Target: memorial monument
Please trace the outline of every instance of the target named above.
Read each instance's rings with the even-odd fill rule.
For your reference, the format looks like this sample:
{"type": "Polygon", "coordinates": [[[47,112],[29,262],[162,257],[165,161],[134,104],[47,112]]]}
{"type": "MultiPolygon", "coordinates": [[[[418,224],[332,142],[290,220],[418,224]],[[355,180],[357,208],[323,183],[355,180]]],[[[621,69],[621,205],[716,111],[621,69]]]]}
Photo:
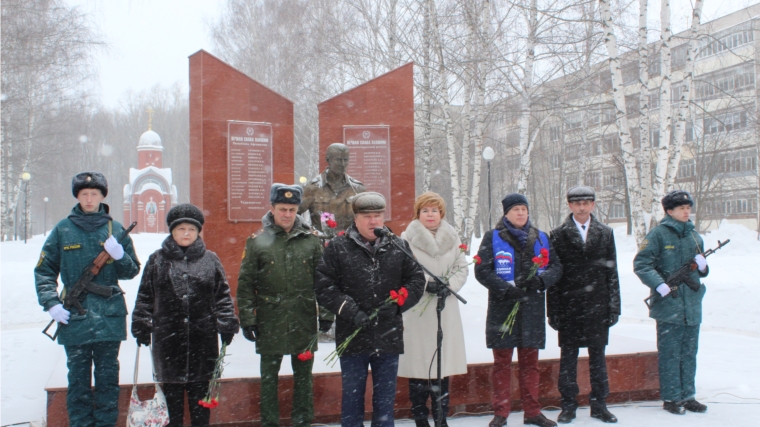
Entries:
{"type": "Polygon", "coordinates": [[[345,173],[350,161],[350,151],[346,145],[339,143],[333,143],[328,147],[325,157],[328,167],[325,171],[308,182],[304,189],[303,201],[299,209],[299,213],[303,213],[308,210],[313,227],[329,235],[323,224],[322,218],[325,213],[332,214],[337,225],[335,229],[339,231],[348,228],[354,219],[350,199],[357,194],[366,191],[364,184],[345,173]]]}

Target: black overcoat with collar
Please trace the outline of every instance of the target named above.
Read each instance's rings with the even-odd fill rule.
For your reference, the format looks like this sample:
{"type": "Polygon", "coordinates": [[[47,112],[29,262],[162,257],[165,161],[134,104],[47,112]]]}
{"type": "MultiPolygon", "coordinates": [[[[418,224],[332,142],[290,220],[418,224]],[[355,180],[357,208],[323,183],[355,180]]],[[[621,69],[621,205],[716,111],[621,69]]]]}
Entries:
{"type": "MultiPolygon", "coordinates": [[[[315,287],[318,303],[336,314],[336,345],[340,346],[357,328],[353,323],[353,318],[360,309],[370,316],[389,299],[391,289],[397,291],[404,286],[409,294],[405,303],[391,319],[376,317],[368,328],[363,328],[351,341],[343,355],[376,353],[385,354],[400,354],[404,353],[402,312],[411,309],[422,297],[426,282],[424,274],[417,261],[407,256],[386,237],[379,238],[372,249],[362,240],[355,226],[351,225],[345,234],[330,241],[317,268],[315,287]]],[[[407,252],[412,253],[407,241],[393,237],[407,252]]]]}
{"type": "Polygon", "coordinates": [[[592,215],[585,245],[571,213],[562,225],[551,231],[551,239],[554,249],[563,266],[562,278],[547,293],[547,308],[548,316],[556,318],[559,325],[559,345],[573,347],[606,346],[608,342],[610,314],[621,314],[621,307],[615,243],[613,230],[600,222],[592,215]]]}

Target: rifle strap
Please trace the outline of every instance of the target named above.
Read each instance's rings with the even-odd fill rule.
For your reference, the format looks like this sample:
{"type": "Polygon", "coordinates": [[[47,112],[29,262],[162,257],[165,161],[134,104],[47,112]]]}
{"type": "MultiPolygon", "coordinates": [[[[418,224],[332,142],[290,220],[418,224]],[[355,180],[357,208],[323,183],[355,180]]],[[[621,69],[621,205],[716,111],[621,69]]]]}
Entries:
{"type": "Polygon", "coordinates": [[[108,221],[108,234],[107,238],[110,238],[112,235],[112,221],[108,221]]]}
{"type": "Polygon", "coordinates": [[[692,235],[692,237],[695,242],[696,249],[699,254],[704,255],[703,251],[700,249],[699,244],[699,243],[694,235],[695,232],[693,230],[692,235]]]}

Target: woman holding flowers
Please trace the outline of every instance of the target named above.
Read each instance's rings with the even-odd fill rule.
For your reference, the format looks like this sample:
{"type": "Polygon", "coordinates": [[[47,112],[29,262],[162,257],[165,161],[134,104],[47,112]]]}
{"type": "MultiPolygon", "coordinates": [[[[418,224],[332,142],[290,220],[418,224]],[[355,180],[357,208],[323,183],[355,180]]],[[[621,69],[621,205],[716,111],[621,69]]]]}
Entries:
{"type": "Polygon", "coordinates": [[[210,410],[217,395],[209,396],[209,386],[216,370],[216,361],[219,354],[218,339],[220,335],[224,347],[230,343],[239,326],[224,269],[217,255],[207,250],[199,234],[204,222],[203,212],[192,204],[182,204],[172,208],[166,217],[171,235],[164,240],[162,247],[151,255],[144,269],[132,318],[131,332],[141,346],[153,343],[152,350],[156,380],[162,382],[170,419],[169,427],[183,426],[184,398],[187,389],[192,426],[205,426],[209,424],[210,410]]]}
{"type": "MultiPolygon", "coordinates": [[[[426,292],[417,306],[403,314],[405,351],[399,358],[399,376],[409,378],[409,393],[412,406],[412,413],[417,426],[429,426],[428,417],[430,411],[426,404],[430,400],[434,419],[438,418],[438,406],[431,388],[437,378],[437,359],[436,355],[438,326],[436,309],[439,292],[443,292],[431,277],[427,277],[426,292]]],[[[415,198],[415,217],[401,237],[407,241],[418,261],[432,273],[445,280],[454,291],[458,292],[466,282],[469,264],[465,256],[466,246],[462,244],[455,229],[444,219],[446,211],[444,199],[434,192],[427,192],[415,198]]],[[[468,373],[463,332],[458,299],[448,293],[441,317],[443,334],[442,357],[442,395],[446,396],[441,401],[443,416],[442,426],[447,426],[446,419],[449,403],[449,376],[468,373]]]]}
{"type": "Polygon", "coordinates": [[[538,350],[545,347],[545,291],[556,283],[561,277],[562,267],[552,248],[547,234],[530,224],[528,202],[524,195],[515,193],[506,196],[502,201],[504,216],[496,225],[495,229],[485,233],[478,254],[483,261],[475,267],[475,274],[478,281],[489,290],[486,336],[487,346],[493,350],[494,362],[492,377],[494,391],[493,404],[494,417],[488,427],[503,427],[510,412],[510,393],[511,365],[513,350],[517,348],[519,367],[519,377],[521,400],[524,411],[524,424],[547,427],[556,426],[555,422],[548,419],[541,413],[538,401],[538,350]]]}

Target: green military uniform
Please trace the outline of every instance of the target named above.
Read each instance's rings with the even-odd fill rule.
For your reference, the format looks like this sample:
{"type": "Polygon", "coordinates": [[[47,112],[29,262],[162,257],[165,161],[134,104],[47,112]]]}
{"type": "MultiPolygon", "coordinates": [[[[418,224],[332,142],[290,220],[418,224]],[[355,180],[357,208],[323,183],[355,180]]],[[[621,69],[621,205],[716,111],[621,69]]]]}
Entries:
{"type": "MultiPolygon", "coordinates": [[[[94,279],[95,283],[113,288],[115,294],[108,298],[88,293],[79,299],[86,313],[82,314],[72,308],[68,325],[60,325],[59,344],[64,345],[68,357],[69,385],[67,401],[70,427],[91,426],[93,417],[97,426],[114,426],[118,415],[118,353],[120,342],[126,339],[126,323],[127,307],[117,280],[129,280],[138,274],[140,267],[131,239],[127,237],[123,243],[124,255],[120,260],[109,260],[94,279]],[[93,361],[95,365],[96,391],[93,396],[91,388],[91,373],[93,361]]],[[[85,214],[78,205],[73,208],[70,216],[58,223],[50,233],[44,245],[34,273],[38,301],[45,311],[63,302],[57,291],[57,280],[59,275],[66,291],[77,282],[86,268],[104,249],[104,242],[111,234],[120,241],[124,231],[120,223],[103,218],[107,213],[107,205],[101,203],[99,213],[85,214]],[[81,224],[102,224],[90,230],[83,229],[81,224]]]]}
{"type": "Polygon", "coordinates": [[[257,325],[256,353],[261,354],[261,403],[262,423],[264,427],[279,425],[279,410],[277,392],[278,374],[283,355],[290,354],[294,374],[294,397],[292,419],[294,426],[308,426],[313,417],[312,380],[311,372],[313,359],[302,361],[295,356],[308,349],[314,352],[317,348],[316,342],[318,313],[322,319],[333,320],[332,314],[318,309],[313,287],[316,268],[321,258],[322,246],[319,239],[296,217],[294,227],[287,233],[275,223],[271,211],[263,218],[264,228],[260,234],[248,237],[239,276],[237,295],[241,328],[257,325]]]}
{"type": "MultiPolygon", "coordinates": [[[[702,319],[702,310],[701,303],[707,288],[703,285],[695,292],[682,282],[678,288],[676,298],[669,294],[663,297],[655,290],[669,276],[704,250],[703,240],[694,229],[694,224],[690,221],[684,222],[678,221],[668,215],[647,236],[634,260],[634,270],[642,282],[649,287],[654,298],[649,314],[657,323],[660,390],[661,400],[676,402],[693,399],[695,394],[696,356],[698,345],[699,330],[702,319]]],[[[701,272],[696,270],[691,273],[694,280],[699,282],[700,277],[705,277],[710,271],[701,272]]]]}

